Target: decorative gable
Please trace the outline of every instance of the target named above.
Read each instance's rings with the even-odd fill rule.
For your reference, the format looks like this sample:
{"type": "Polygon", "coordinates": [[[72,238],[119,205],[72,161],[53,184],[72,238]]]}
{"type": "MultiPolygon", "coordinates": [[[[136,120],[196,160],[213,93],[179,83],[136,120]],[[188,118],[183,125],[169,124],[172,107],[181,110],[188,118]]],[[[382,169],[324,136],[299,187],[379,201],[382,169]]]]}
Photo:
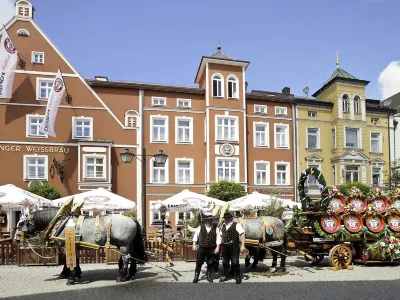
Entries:
{"type": "Polygon", "coordinates": [[[371,160],[370,161],[371,165],[376,166],[376,167],[379,166],[385,165],[385,161],[380,158],[375,158],[371,160]]]}
{"type": "Polygon", "coordinates": [[[322,162],[324,160],[323,157],[313,154],[315,155],[312,155],[305,157],[305,160],[310,163],[322,162]]]}
{"type": "Polygon", "coordinates": [[[338,160],[343,161],[363,162],[369,161],[369,157],[364,154],[363,152],[358,152],[353,150],[348,152],[347,152],[340,156],[332,159],[330,160],[333,162],[338,160]]]}
{"type": "Polygon", "coordinates": [[[33,19],[33,16],[34,8],[30,2],[25,0],[20,0],[15,3],[16,9],[16,16],[20,17],[25,18],[33,19]]]}

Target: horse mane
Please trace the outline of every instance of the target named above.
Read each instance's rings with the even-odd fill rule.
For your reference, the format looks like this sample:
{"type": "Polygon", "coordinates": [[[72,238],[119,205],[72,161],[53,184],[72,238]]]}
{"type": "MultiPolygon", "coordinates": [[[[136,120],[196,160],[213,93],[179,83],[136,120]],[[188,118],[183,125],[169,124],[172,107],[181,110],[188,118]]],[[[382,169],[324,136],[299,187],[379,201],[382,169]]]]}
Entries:
{"type": "Polygon", "coordinates": [[[47,226],[53,219],[59,210],[59,208],[57,207],[47,207],[49,208],[45,208],[42,210],[37,211],[32,214],[32,218],[34,222],[35,230],[38,231],[45,229],[47,226]]]}

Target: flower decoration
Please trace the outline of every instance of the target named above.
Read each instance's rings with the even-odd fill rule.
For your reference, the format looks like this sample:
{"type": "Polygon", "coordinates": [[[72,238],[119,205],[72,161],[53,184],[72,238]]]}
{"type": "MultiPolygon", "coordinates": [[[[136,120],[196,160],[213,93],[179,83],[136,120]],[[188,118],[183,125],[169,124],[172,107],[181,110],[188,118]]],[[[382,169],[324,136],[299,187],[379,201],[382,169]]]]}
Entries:
{"type": "Polygon", "coordinates": [[[349,215],[355,213],[355,214],[359,214],[359,212],[354,207],[350,205],[346,205],[345,207],[344,205],[344,213],[345,215],[349,215]]]}
{"type": "Polygon", "coordinates": [[[354,186],[353,187],[349,189],[349,197],[352,198],[360,198],[362,197],[362,193],[360,189],[354,186]]]}
{"type": "Polygon", "coordinates": [[[378,214],[378,208],[371,203],[369,205],[368,203],[366,210],[365,209],[365,214],[375,216],[378,214]]]}
{"type": "Polygon", "coordinates": [[[337,187],[336,186],[332,186],[334,187],[328,189],[328,193],[329,197],[332,197],[340,195],[340,193],[337,187]]]}
{"type": "Polygon", "coordinates": [[[370,200],[378,199],[383,197],[385,196],[382,189],[378,187],[376,188],[371,192],[370,196],[370,200]]]}
{"type": "Polygon", "coordinates": [[[386,234],[383,238],[375,243],[375,247],[381,252],[382,260],[386,260],[390,259],[392,261],[400,258],[400,240],[394,236],[393,235],[387,236],[386,234]]]}

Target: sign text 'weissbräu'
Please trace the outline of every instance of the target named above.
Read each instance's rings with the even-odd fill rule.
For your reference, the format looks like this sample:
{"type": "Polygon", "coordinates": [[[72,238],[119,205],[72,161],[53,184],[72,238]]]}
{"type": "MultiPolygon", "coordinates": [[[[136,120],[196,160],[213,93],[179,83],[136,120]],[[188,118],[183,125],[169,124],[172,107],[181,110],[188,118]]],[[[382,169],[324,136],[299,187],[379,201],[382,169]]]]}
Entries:
{"type": "Polygon", "coordinates": [[[0,145],[0,152],[19,152],[23,151],[33,153],[69,153],[70,149],[66,147],[62,147],[44,146],[34,146],[28,145],[24,146],[14,145],[0,145]]]}

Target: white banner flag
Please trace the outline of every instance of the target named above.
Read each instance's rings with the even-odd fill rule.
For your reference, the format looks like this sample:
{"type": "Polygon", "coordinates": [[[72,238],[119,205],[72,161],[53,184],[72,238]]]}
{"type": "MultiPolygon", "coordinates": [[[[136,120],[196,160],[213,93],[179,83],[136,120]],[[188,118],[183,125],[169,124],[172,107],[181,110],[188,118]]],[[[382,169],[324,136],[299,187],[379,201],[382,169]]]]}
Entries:
{"type": "Polygon", "coordinates": [[[18,53],[13,44],[5,28],[3,26],[3,31],[0,44],[0,98],[12,98],[12,91],[14,75],[18,58],[18,53]]]}
{"type": "Polygon", "coordinates": [[[57,73],[56,77],[49,95],[45,116],[40,128],[39,131],[44,134],[55,137],[56,135],[54,131],[55,121],[59,106],[63,96],[65,89],[65,85],[62,76],[60,68],[57,73]]]}

